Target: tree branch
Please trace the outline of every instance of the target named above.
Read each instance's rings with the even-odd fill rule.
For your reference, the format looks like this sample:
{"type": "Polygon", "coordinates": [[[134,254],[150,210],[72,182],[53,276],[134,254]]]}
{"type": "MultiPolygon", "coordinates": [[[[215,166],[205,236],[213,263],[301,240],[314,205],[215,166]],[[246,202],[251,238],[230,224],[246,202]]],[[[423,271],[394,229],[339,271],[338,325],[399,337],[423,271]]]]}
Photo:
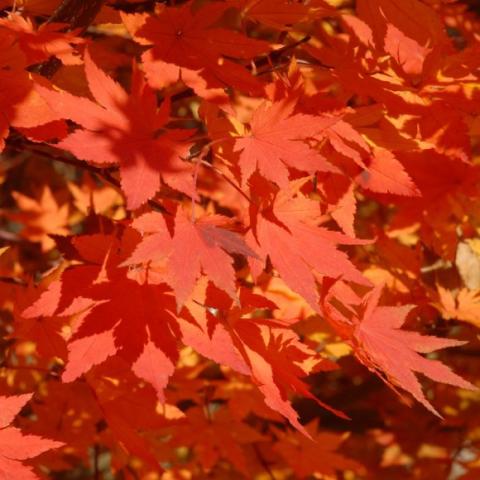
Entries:
{"type": "Polygon", "coordinates": [[[83,32],[91,23],[99,12],[106,0],[63,0],[47,21],[47,23],[59,22],[69,24],[68,30],[79,28],[81,28],[83,32]]]}
{"type": "MultiPolygon", "coordinates": [[[[63,0],[51,16],[47,19],[46,23],[64,23],[68,25],[65,31],[70,31],[78,28],[83,33],[93,21],[96,16],[105,2],[105,0],[63,0]]],[[[46,61],[36,66],[31,70],[47,78],[51,78],[56,72],[62,64],[60,60],[54,56],[46,61]]]]}
{"type": "Polygon", "coordinates": [[[0,282],[7,283],[15,285],[23,286],[27,286],[27,282],[21,279],[16,277],[0,276],[0,282]]]}
{"type": "MultiPolygon", "coordinates": [[[[80,169],[88,171],[100,177],[105,181],[121,191],[120,181],[113,176],[111,172],[117,169],[110,167],[106,168],[98,167],[77,159],[73,157],[69,158],[64,156],[57,155],[51,152],[48,152],[38,148],[26,148],[21,149],[13,145],[9,145],[10,148],[24,152],[26,149],[30,153],[40,156],[49,160],[57,161],[66,164],[71,165],[80,169]]],[[[153,209],[168,215],[171,215],[162,205],[154,200],[148,200],[148,205],[153,209]]],[[[29,145],[24,146],[29,147],[29,145]]]]}

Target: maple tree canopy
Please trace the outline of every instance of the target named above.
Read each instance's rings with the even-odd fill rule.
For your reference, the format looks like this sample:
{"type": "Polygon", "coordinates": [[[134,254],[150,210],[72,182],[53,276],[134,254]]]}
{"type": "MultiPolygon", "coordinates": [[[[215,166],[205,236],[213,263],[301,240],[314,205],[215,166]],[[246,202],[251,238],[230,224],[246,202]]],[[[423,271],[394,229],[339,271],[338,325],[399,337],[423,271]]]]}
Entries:
{"type": "Polygon", "coordinates": [[[67,479],[122,480],[193,480],[398,479],[471,480],[480,478],[480,165],[480,1],[469,0],[0,0],[0,431],[0,480],[67,479]]]}

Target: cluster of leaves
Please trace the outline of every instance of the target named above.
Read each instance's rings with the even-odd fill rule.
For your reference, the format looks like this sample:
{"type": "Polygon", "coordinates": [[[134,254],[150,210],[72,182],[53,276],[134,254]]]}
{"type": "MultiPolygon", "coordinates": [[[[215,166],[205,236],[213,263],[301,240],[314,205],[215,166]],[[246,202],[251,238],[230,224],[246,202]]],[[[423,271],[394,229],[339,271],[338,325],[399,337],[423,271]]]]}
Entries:
{"type": "Polygon", "coordinates": [[[480,312],[480,19],[470,3],[453,0],[224,0],[162,2],[133,0],[0,0],[0,242],[0,326],[2,335],[0,381],[0,478],[191,479],[416,478],[477,479],[480,470],[478,373],[480,312]]]}

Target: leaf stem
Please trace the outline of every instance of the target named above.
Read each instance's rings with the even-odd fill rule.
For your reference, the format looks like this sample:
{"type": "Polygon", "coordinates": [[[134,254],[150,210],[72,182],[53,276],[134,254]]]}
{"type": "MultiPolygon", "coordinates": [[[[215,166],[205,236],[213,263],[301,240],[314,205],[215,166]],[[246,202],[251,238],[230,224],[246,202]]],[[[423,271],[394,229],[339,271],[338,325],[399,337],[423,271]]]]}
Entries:
{"type": "Polygon", "coordinates": [[[276,480],[275,476],[269,465],[261,453],[256,443],[255,442],[252,446],[259,461],[265,470],[271,480],[276,480]]]}
{"type": "Polygon", "coordinates": [[[253,202],[247,194],[234,182],[220,170],[211,164],[203,160],[201,160],[201,164],[211,169],[215,172],[221,176],[233,187],[251,204],[253,204],[253,202]]]}

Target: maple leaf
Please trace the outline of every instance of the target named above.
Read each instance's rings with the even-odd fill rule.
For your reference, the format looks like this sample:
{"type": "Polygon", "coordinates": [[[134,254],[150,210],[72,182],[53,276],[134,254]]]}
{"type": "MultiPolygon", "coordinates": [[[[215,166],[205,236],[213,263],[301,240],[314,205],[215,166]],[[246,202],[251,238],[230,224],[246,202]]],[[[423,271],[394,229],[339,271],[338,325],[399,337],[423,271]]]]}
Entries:
{"type": "Polygon", "coordinates": [[[105,363],[96,367],[86,375],[86,380],[89,390],[93,390],[95,402],[102,413],[114,440],[119,443],[124,454],[125,450],[147,462],[149,467],[158,470],[160,461],[166,458],[166,450],[170,453],[169,444],[162,446],[143,434],[147,432],[151,432],[157,435],[159,431],[177,419],[181,420],[184,416],[180,410],[171,405],[163,404],[161,409],[164,413],[170,409],[172,413],[171,419],[168,419],[167,414],[159,414],[158,403],[158,398],[151,386],[140,380],[133,372],[129,371],[129,364],[119,356],[109,358],[105,363]]]}
{"type": "MultiPolygon", "coordinates": [[[[293,426],[305,435],[310,436],[298,419],[298,414],[292,406],[288,398],[288,390],[312,399],[322,407],[342,418],[348,418],[344,413],[331,407],[314,396],[301,379],[313,371],[307,360],[313,360],[314,353],[300,342],[297,335],[279,322],[268,319],[263,322],[252,322],[245,319],[235,322],[233,337],[238,349],[242,352],[250,367],[252,378],[265,398],[265,403],[271,408],[286,417],[293,426]],[[305,360],[306,364],[302,365],[305,360]]],[[[317,363],[322,361],[318,358],[317,363]]]]}
{"type": "MultiPolygon", "coordinates": [[[[142,56],[143,68],[147,79],[150,86],[157,89],[161,89],[166,88],[178,82],[181,82],[194,91],[198,96],[215,103],[227,106],[229,102],[228,91],[221,82],[205,79],[203,70],[195,70],[154,59],[152,51],[147,51],[142,56]]],[[[247,88],[258,88],[255,82],[255,78],[242,69],[248,81],[247,85],[253,82],[253,87],[247,88]]]]}
{"type": "MultiPolygon", "coordinates": [[[[315,135],[321,128],[320,122],[326,121],[319,117],[303,114],[293,114],[295,104],[290,101],[281,101],[273,104],[269,107],[265,104],[261,105],[254,113],[250,122],[250,132],[236,139],[234,150],[240,152],[239,164],[242,174],[242,181],[244,185],[257,169],[266,179],[271,180],[281,187],[287,187],[289,179],[288,167],[311,173],[318,171],[335,171],[334,167],[328,163],[324,157],[303,141],[315,135]]],[[[327,119],[330,124],[335,121],[327,119]]]]}
{"type": "Polygon", "coordinates": [[[240,306],[232,305],[232,299],[210,285],[203,293],[207,307],[204,312],[192,305],[191,310],[195,317],[205,317],[199,323],[200,328],[194,327],[182,328],[184,342],[215,361],[220,362],[243,374],[249,374],[263,395],[268,406],[288,419],[291,424],[304,434],[309,435],[299,421],[297,413],[288,399],[288,392],[292,391],[310,398],[326,409],[343,418],[347,418],[343,413],[331,407],[315,397],[301,379],[314,371],[327,370],[331,368],[330,363],[318,356],[299,340],[298,336],[289,327],[298,320],[292,319],[282,321],[270,318],[251,318],[247,317],[258,309],[276,309],[274,303],[245,289],[240,289],[240,306]]]}
{"type": "MultiPolygon", "coordinates": [[[[90,299],[81,298],[81,294],[86,291],[91,284],[98,278],[100,270],[99,265],[93,265],[80,266],[63,271],[59,268],[58,272],[62,276],[48,284],[47,288],[42,291],[36,300],[27,308],[21,314],[24,319],[34,319],[37,317],[52,317],[58,313],[63,313],[67,308],[76,309],[75,313],[86,309],[94,303],[90,299]]],[[[105,238],[100,236],[95,238],[97,240],[105,240],[105,238]]]]}
{"type": "Polygon", "coordinates": [[[0,19],[0,30],[6,29],[14,33],[18,39],[19,45],[26,56],[26,60],[29,64],[33,64],[48,60],[51,56],[55,56],[60,59],[64,64],[75,65],[81,64],[81,61],[73,46],[85,43],[84,39],[75,36],[75,33],[67,32],[61,32],[65,25],[60,24],[43,24],[37,30],[34,26],[31,20],[17,15],[13,15],[4,19],[0,19]]]}
{"type": "Polygon", "coordinates": [[[208,412],[206,413],[204,408],[194,407],[188,410],[186,414],[186,422],[171,429],[175,437],[175,445],[181,446],[186,445],[191,446],[203,468],[210,471],[221,458],[229,460],[237,470],[250,477],[251,471],[244,449],[250,444],[263,441],[265,437],[248,425],[231,417],[226,408],[214,409],[207,405],[208,412]]]}
{"type": "Polygon", "coordinates": [[[239,420],[244,420],[251,415],[272,421],[281,421],[282,417],[279,413],[269,408],[265,402],[260,391],[246,378],[232,375],[232,380],[218,387],[216,393],[217,397],[228,399],[228,407],[232,416],[239,420]]]}
{"type": "Polygon", "coordinates": [[[0,83],[0,106],[2,113],[0,117],[0,152],[4,149],[9,126],[17,128],[29,138],[42,141],[63,138],[66,134],[66,127],[64,122],[58,120],[62,117],[55,113],[34,89],[34,82],[25,70],[11,70],[9,66],[3,65],[0,60],[0,83]]]}
{"type": "MultiPolygon", "coordinates": [[[[217,305],[218,298],[215,289],[204,276],[197,284],[191,298],[196,298],[187,302],[188,309],[195,319],[195,323],[179,319],[179,324],[182,334],[182,342],[186,345],[191,347],[197,352],[205,357],[245,375],[251,375],[251,370],[241,354],[235,346],[228,328],[219,321],[213,314],[216,310],[209,311],[205,306],[208,297],[213,297],[213,305],[217,305]]],[[[231,298],[224,303],[228,306],[231,302],[231,298]]],[[[221,292],[220,297],[225,294],[221,292]]]]}
{"type": "MultiPolygon", "coordinates": [[[[331,216],[347,235],[354,237],[355,235],[354,225],[356,209],[356,201],[354,188],[354,184],[349,184],[346,190],[343,190],[341,195],[331,207],[329,208],[331,216]]],[[[333,183],[336,189],[339,182],[333,181],[333,183]]]]}
{"type": "Polygon", "coordinates": [[[69,358],[63,377],[65,381],[72,381],[95,365],[102,363],[110,356],[118,355],[131,364],[133,372],[139,377],[154,385],[160,399],[163,399],[163,390],[171,374],[178,356],[176,338],[180,336],[174,314],[175,308],[174,298],[163,285],[142,285],[121,275],[109,281],[92,286],[84,295],[97,302],[84,317],[68,344],[69,358]]]}
{"type": "Polygon", "coordinates": [[[106,185],[101,187],[99,187],[91,176],[85,175],[82,183],[78,185],[72,182],[68,182],[68,188],[74,200],[74,205],[82,214],[86,215],[92,211],[99,214],[103,214],[109,211],[122,203],[122,198],[120,193],[112,187],[106,185]]]}
{"type": "MultiPolygon", "coordinates": [[[[292,290],[302,295],[312,308],[318,312],[318,294],[316,282],[316,275],[323,275],[334,278],[339,277],[362,284],[369,284],[368,280],[350,263],[346,254],[337,249],[337,244],[365,243],[360,240],[352,239],[337,232],[330,231],[315,224],[320,218],[319,206],[317,202],[309,199],[296,190],[306,181],[302,180],[291,184],[289,189],[278,194],[273,206],[273,216],[258,215],[255,236],[249,232],[249,239],[253,248],[261,254],[263,258],[269,257],[274,267],[282,278],[292,290]]],[[[258,276],[264,266],[253,258],[250,264],[255,275],[258,276]]]]}
{"type": "Polygon", "coordinates": [[[36,60],[28,55],[24,50],[22,30],[25,20],[18,18],[16,19],[0,19],[0,107],[1,111],[0,120],[0,152],[4,148],[9,126],[17,128],[29,138],[42,141],[63,138],[66,134],[66,127],[60,116],[54,112],[34,89],[35,84],[44,82],[40,76],[26,72],[27,66],[36,60]]]}
{"type": "Polygon", "coordinates": [[[319,133],[322,137],[328,140],[334,149],[342,155],[354,161],[356,165],[362,168],[362,172],[355,181],[364,188],[381,193],[388,193],[409,196],[419,196],[419,191],[401,163],[392,152],[380,147],[375,146],[371,147],[359,132],[349,123],[339,117],[325,115],[325,125],[319,133]]]}
{"type": "MultiPolygon", "coordinates": [[[[154,72],[163,74],[163,70],[176,66],[186,70],[187,75],[196,83],[195,77],[201,77],[212,88],[224,88],[231,85],[248,92],[260,94],[263,89],[262,84],[242,66],[232,59],[246,59],[270,51],[270,44],[261,40],[249,38],[238,32],[216,26],[215,25],[227,8],[226,4],[214,3],[207,4],[197,9],[193,8],[191,1],[179,7],[164,7],[157,16],[133,16],[123,15],[123,21],[136,40],[143,45],[154,45],[142,58],[149,72],[150,78],[154,78],[154,72]]],[[[187,77],[186,83],[191,84],[187,77]]]]}
{"type": "Polygon", "coordinates": [[[97,103],[81,97],[74,96],[65,91],[60,92],[43,87],[37,86],[38,91],[56,113],[77,123],[85,128],[76,131],[56,145],[69,151],[80,159],[100,165],[119,164],[122,189],[126,195],[129,208],[133,209],[137,208],[154,196],[160,186],[160,175],[171,186],[191,196],[195,196],[195,189],[189,163],[182,162],[181,158],[188,155],[189,146],[185,141],[189,135],[188,131],[172,130],[159,134],[168,120],[170,103],[166,100],[158,111],[154,92],[144,83],[139,71],[135,70],[132,85],[132,92],[130,96],[115,81],[96,66],[87,51],[85,55],[85,70],[90,90],[97,103]]]}
{"type": "Polygon", "coordinates": [[[122,245],[114,235],[99,234],[88,236],[74,237],[72,242],[77,250],[76,255],[87,265],[78,265],[63,272],[59,280],[53,281],[32,305],[23,312],[25,318],[56,315],[61,316],[77,315],[72,335],[68,340],[68,359],[62,378],[66,381],[72,381],[112,356],[119,356],[127,362],[137,376],[153,384],[160,399],[163,400],[163,390],[178,358],[177,340],[181,335],[176,319],[175,298],[166,285],[141,284],[128,276],[128,268],[120,266],[133,249],[127,247],[130,237],[139,241],[135,230],[128,230],[124,233],[122,245]]]}
{"type": "Polygon", "coordinates": [[[359,167],[365,167],[365,158],[371,154],[371,150],[368,144],[361,134],[349,123],[341,118],[341,116],[328,114],[323,114],[320,122],[320,117],[317,121],[320,125],[319,137],[328,140],[331,145],[337,152],[354,161],[359,167]]]}
{"type": "Polygon", "coordinates": [[[282,441],[275,444],[274,449],[279,452],[295,473],[296,477],[300,479],[307,478],[312,475],[318,474],[335,477],[337,471],[345,472],[347,470],[358,472],[362,471],[362,465],[356,461],[345,456],[337,451],[345,439],[345,436],[326,431],[322,431],[318,432],[318,422],[313,421],[305,427],[313,440],[296,432],[288,432],[287,434],[279,431],[278,434],[282,441]]]}
{"type": "Polygon", "coordinates": [[[179,208],[175,220],[175,232],[171,240],[164,221],[161,215],[149,214],[148,218],[144,216],[140,224],[137,218],[136,225],[144,231],[150,231],[151,235],[145,237],[138,245],[132,255],[124,264],[132,264],[151,261],[168,256],[166,281],[172,286],[179,306],[183,305],[185,301],[194,289],[195,283],[202,271],[220,288],[224,290],[233,298],[235,297],[235,272],[233,268],[233,259],[227,254],[239,254],[252,257],[257,257],[256,253],[248,246],[239,234],[220,227],[228,223],[228,218],[217,215],[204,217],[194,222],[179,208]],[[146,227],[146,222],[156,222],[156,227],[146,227]]]}
{"type": "Polygon", "coordinates": [[[455,319],[470,323],[480,328],[480,289],[471,290],[464,288],[459,291],[455,297],[452,292],[444,288],[437,286],[440,303],[438,307],[445,319],[455,319]]]}
{"type": "Polygon", "coordinates": [[[18,213],[8,213],[7,215],[11,220],[16,221],[22,224],[21,236],[33,242],[40,242],[43,251],[51,250],[55,245],[55,242],[49,235],[53,234],[64,235],[69,233],[68,223],[69,213],[69,208],[68,203],[60,206],[54,196],[50,188],[45,185],[38,200],[27,196],[19,192],[11,192],[20,210],[18,213]]]}
{"type": "Polygon", "coordinates": [[[319,18],[334,14],[335,10],[326,3],[322,1],[311,2],[307,5],[299,3],[291,3],[287,1],[269,0],[237,0],[238,6],[243,16],[274,28],[281,29],[303,21],[307,19],[319,18]]]}
{"type": "Polygon", "coordinates": [[[34,472],[32,468],[23,464],[22,461],[35,457],[49,450],[61,447],[64,443],[47,439],[34,435],[23,435],[19,429],[8,425],[13,422],[14,418],[24,405],[32,398],[33,394],[24,394],[10,397],[0,396],[0,478],[7,480],[11,479],[28,480],[34,480],[39,478],[34,472]]]}
{"type": "Polygon", "coordinates": [[[462,345],[466,342],[455,340],[423,335],[413,331],[407,331],[400,328],[404,323],[411,306],[394,307],[378,305],[382,289],[382,285],[372,290],[362,304],[362,313],[350,321],[332,309],[332,306],[327,306],[325,311],[328,318],[339,324],[344,334],[346,331],[357,357],[365,366],[379,375],[392,388],[400,387],[408,392],[429,410],[436,415],[440,416],[425,396],[414,373],[420,373],[433,380],[469,390],[476,390],[475,386],[463,379],[439,361],[422,357],[419,353],[431,353],[443,348],[462,345]]]}
{"type": "Polygon", "coordinates": [[[132,227],[140,232],[142,236],[141,241],[136,246],[130,257],[124,263],[124,265],[132,265],[151,262],[155,262],[169,256],[174,246],[166,223],[163,215],[157,212],[149,212],[136,218],[132,223],[132,227]]]}
{"type": "Polygon", "coordinates": [[[408,75],[418,75],[422,73],[425,60],[432,51],[432,45],[437,48],[443,44],[447,43],[446,36],[442,23],[429,6],[417,0],[406,0],[400,3],[393,3],[386,0],[360,0],[357,5],[357,12],[359,17],[367,22],[372,28],[377,46],[377,48],[384,48],[408,75]]]}
{"type": "Polygon", "coordinates": [[[67,349],[65,340],[60,333],[62,328],[65,324],[65,319],[60,317],[42,318],[26,318],[24,315],[23,318],[17,320],[15,327],[15,337],[29,341],[34,343],[36,352],[41,358],[50,359],[56,357],[64,359],[67,355],[67,349]]]}
{"type": "MultiPolygon", "coordinates": [[[[102,412],[98,406],[87,383],[82,381],[74,384],[69,384],[61,382],[53,382],[48,385],[48,394],[46,392],[30,405],[34,416],[42,419],[42,421],[28,422],[29,433],[58,438],[71,448],[80,451],[87,451],[91,441],[97,435],[95,424],[103,418],[102,412]],[[81,414],[88,410],[88,417],[81,414]]],[[[49,454],[45,463],[52,459],[53,455],[49,454]]],[[[82,455],[83,458],[89,458],[86,456],[82,455]]]]}
{"type": "Polygon", "coordinates": [[[401,164],[390,151],[382,149],[376,149],[369,165],[367,169],[360,174],[357,181],[362,187],[375,192],[396,194],[410,196],[417,196],[421,194],[410,177],[401,164]]]}
{"type": "Polygon", "coordinates": [[[248,58],[265,52],[270,48],[267,42],[249,38],[237,32],[227,29],[213,26],[225,11],[227,6],[220,4],[208,4],[197,10],[192,9],[192,2],[188,2],[179,8],[169,7],[164,8],[157,17],[149,16],[145,24],[138,33],[139,36],[154,41],[154,55],[167,62],[194,68],[198,66],[202,67],[212,61],[216,63],[219,57],[224,55],[236,58],[248,58]],[[204,42],[198,42],[199,38],[203,38],[204,42]]]}
{"type": "Polygon", "coordinates": [[[233,259],[225,252],[241,254],[245,256],[256,257],[255,252],[248,246],[239,234],[220,228],[220,225],[225,224],[225,218],[221,216],[213,216],[205,217],[194,223],[188,220],[182,212],[178,212],[176,218],[174,240],[176,246],[169,259],[169,265],[172,270],[172,285],[176,295],[178,304],[181,306],[192,290],[202,268],[206,275],[220,288],[226,291],[231,297],[235,297],[235,278],[233,266],[233,259]]]}

